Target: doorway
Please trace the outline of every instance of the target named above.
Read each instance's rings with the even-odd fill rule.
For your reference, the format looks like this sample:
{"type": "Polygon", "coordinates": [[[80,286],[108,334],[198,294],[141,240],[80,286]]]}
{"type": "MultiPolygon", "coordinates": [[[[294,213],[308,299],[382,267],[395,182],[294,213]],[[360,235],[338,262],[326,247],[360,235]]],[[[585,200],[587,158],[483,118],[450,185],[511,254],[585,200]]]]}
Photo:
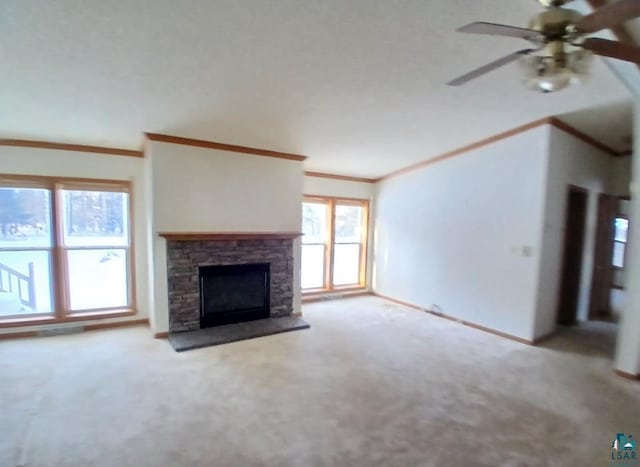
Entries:
{"type": "Polygon", "coordinates": [[[561,325],[575,325],[577,321],[584,246],[588,198],[587,190],[573,186],[569,186],[567,201],[567,211],[564,242],[561,282],[557,315],[557,323],[561,325]]]}
{"type": "Polygon", "coordinates": [[[629,223],[628,209],[629,205],[629,198],[610,195],[600,194],[598,205],[598,221],[590,306],[589,311],[589,320],[597,320],[616,321],[622,310],[622,306],[625,300],[624,278],[625,272],[629,223]]]}

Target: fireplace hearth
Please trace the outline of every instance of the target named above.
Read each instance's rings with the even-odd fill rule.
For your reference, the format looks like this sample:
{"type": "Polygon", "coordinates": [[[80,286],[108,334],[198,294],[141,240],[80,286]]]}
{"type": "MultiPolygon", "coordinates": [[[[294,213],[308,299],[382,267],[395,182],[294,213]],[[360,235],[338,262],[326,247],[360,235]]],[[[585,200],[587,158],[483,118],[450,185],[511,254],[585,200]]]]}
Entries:
{"type": "Polygon", "coordinates": [[[200,289],[200,327],[205,328],[235,323],[270,318],[270,263],[251,264],[204,266],[199,267],[200,289]]]}

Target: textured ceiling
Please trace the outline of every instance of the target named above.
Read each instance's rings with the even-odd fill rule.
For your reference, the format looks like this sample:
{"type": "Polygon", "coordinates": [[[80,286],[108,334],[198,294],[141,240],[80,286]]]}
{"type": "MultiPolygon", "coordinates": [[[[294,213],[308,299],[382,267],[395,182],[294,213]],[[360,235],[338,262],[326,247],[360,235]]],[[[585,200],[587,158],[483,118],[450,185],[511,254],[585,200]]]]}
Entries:
{"type": "Polygon", "coordinates": [[[182,0],[19,0],[0,0],[0,137],[21,138],[140,149],[143,131],[155,132],[308,155],[307,170],[374,177],[537,119],[553,115],[569,115],[584,132],[596,134],[616,149],[626,150],[624,126],[632,127],[628,93],[599,59],[590,83],[555,94],[540,95],[522,88],[517,64],[456,89],[444,85],[449,79],[528,44],[515,39],[456,34],[456,27],[478,19],[522,26],[540,9],[534,0],[182,0]]]}

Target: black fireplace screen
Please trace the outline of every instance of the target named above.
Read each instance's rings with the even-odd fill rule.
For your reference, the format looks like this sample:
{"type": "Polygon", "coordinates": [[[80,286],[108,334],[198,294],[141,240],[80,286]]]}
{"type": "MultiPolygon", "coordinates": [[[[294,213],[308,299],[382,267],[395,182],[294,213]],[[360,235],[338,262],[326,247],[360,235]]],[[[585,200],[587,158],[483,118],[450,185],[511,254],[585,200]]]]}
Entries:
{"type": "Polygon", "coordinates": [[[200,281],[201,328],[267,318],[270,314],[270,267],[268,263],[215,266],[199,267],[200,281]]]}

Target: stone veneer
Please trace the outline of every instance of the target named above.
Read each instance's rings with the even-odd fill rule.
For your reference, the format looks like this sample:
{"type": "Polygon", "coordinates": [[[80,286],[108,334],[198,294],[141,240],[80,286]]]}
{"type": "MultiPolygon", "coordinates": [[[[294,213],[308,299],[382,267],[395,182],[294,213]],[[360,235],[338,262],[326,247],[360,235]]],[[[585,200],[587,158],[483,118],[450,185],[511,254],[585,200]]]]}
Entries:
{"type": "Polygon", "coordinates": [[[289,316],[293,311],[294,260],[293,255],[293,239],[258,239],[240,240],[167,240],[168,293],[169,297],[169,332],[176,332],[200,329],[200,310],[199,267],[213,265],[229,265],[259,263],[270,263],[270,315],[274,317],[289,316]]]}

